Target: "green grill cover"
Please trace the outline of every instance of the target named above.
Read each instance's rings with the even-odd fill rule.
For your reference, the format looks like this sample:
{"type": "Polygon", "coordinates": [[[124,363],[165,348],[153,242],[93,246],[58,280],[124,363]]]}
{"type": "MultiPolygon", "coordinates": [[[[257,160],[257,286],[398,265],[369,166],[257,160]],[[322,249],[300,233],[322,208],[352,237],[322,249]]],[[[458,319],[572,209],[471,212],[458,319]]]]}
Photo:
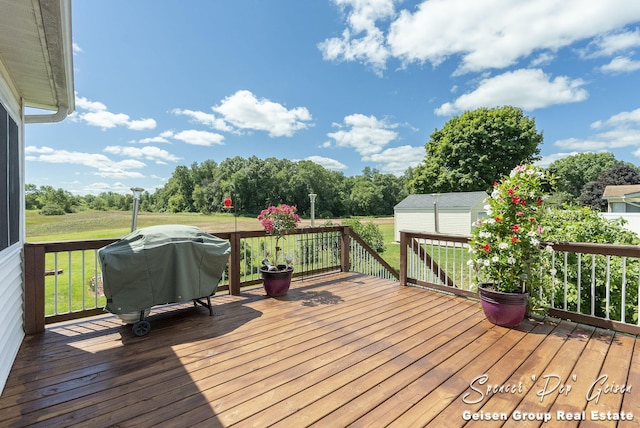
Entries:
{"type": "Polygon", "coordinates": [[[135,231],[120,240],[100,249],[98,255],[102,269],[104,292],[107,299],[106,310],[115,314],[120,314],[141,311],[156,305],[187,301],[212,295],[216,290],[225,268],[230,252],[230,242],[204,232],[197,227],[180,225],[164,225],[144,228],[135,231]]]}

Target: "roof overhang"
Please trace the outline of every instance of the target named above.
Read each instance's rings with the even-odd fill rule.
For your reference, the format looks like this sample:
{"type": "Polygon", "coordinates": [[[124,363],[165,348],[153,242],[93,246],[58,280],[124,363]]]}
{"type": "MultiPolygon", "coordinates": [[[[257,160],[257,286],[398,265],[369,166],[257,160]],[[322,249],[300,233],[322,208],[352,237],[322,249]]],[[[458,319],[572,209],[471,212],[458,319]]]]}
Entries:
{"type": "Polygon", "coordinates": [[[0,0],[0,66],[9,77],[12,90],[16,92],[16,98],[22,100],[22,106],[52,111],[55,113],[42,115],[25,115],[25,123],[53,122],[62,120],[75,109],[73,74],[73,59],[71,13],[71,0],[0,0]]]}

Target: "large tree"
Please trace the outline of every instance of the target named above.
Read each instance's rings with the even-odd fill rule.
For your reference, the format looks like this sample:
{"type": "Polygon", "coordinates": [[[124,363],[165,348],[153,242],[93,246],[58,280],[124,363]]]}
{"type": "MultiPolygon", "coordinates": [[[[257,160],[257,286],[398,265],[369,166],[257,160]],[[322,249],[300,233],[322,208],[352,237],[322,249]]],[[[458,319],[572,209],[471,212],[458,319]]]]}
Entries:
{"type": "Polygon", "coordinates": [[[640,184],[640,169],[630,163],[618,162],[608,169],[602,172],[595,181],[591,181],[584,186],[580,197],[580,201],[582,205],[588,206],[597,211],[604,211],[607,207],[607,203],[602,197],[605,187],[609,185],[631,185],[640,184]]]}
{"type": "Polygon", "coordinates": [[[575,203],[582,193],[585,184],[596,181],[599,175],[610,168],[618,162],[613,154],[609,152],[593,153],[585,152],[559,159],[553,162],[549,165],[549,169],[555,177],[556,189],[559,195],[556,195],[557,202],[570,203],[575,203]]]}
{"type": "Polygon", "coordinates": [[[426,155],[424,163],[415,168],[411,185],[412,192],[419,193],[486,190],[490,188],[493,182],[519,164],[538,160],[539,146],[543,139],[543,134],[537,132],[534,119],[525,116],[520,108],[509,106],[498,108],[480,108],[452,118],[441,129],[432,133],[426,145],[426,155]]]}

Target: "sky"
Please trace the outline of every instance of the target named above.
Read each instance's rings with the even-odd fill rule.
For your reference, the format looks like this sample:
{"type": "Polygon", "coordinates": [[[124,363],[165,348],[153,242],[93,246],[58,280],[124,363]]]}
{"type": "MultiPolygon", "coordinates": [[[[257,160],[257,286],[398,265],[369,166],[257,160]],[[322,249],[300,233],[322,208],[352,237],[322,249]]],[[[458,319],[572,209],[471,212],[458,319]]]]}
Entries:
{"type": "Polygon", "coordinates": [[[98,1],[72,0],[75,111],[61,123],[25,125],[25,153],[26,183],[63,189],[81,195],[109,192],[128,193],[133,186],[152,192],[166,184],[176,167],[212,160],[219,163],[230,157],[286,158],[293,161],[310,160],[347,176],[360,175],[365,167],[399,176],[424,161],[429,136],[453,117],[480,107],[517,106],[535,121],[537,130],[543,133],[541,165],[581,152],[611,151],[617,158],[640,166],[640,1],[634,0],[226,0],[120,0],[98,1]]]}

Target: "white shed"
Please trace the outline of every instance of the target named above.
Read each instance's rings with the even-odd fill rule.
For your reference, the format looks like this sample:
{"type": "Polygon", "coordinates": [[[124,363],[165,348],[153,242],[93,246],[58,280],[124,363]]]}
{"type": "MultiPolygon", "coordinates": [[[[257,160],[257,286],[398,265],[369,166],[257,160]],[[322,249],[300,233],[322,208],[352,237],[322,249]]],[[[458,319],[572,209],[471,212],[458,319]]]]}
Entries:
{"type": "Polygon", "coordinates": [[[435,232],[435,212],[437,206],[439,233],[467,235],[471,233],[472,223],[487,215],[484,206],[487,193],[483,191],[475,192],[461,192],[445,193],[437,195],[425,194],[416,194],[410,195],[394,207],[394,240],[400,241],[400,230],[423,232],[435,232]]]}
{"type": "Polygon", "coordinates": [[[24,327],[24,296],[22,254],[25,240],[24,157],[24,125],[30,123],[55,122],[64,119],[74,108],[71,25],[71,0],[32,0],[28,1],[0,0],[0,196],[0,296],[0,394],[4,388],[7,378],[25,334],[24,327]],[[33,115],[25,113],[28,107],[47,110],[47,114],[33,115]]]}

